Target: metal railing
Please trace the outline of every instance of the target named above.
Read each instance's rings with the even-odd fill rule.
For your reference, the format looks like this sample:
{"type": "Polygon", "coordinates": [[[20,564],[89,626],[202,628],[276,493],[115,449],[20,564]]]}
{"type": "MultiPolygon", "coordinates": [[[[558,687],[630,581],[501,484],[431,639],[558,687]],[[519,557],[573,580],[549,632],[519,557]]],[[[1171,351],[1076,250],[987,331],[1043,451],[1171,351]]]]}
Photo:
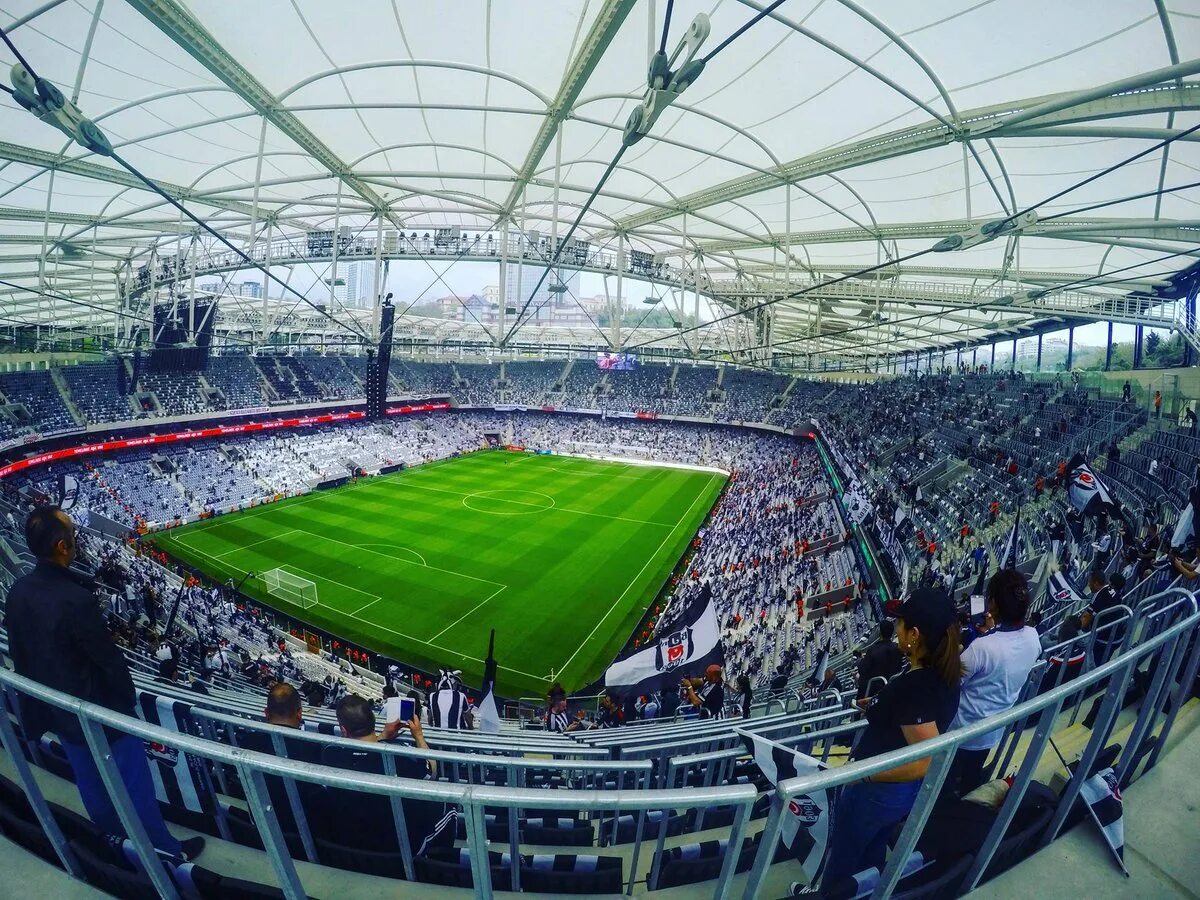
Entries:
{"type": "MultiPolygon", "coordinates": [[[[485,816],[490,807],[511,815],[523,809],[581,811],[594,816],[608,811],[632,813],[637,823],[625,893],[633,892],[640,852],[651,839],[656,843],[655,870],[661,865],[664,830],[647,836],[647,822],[674,812],[726,807],[733,810],[720,875],[712,884],[715,898],[734,895],[732,882],[758,792],[753,785],[625,790],[551,790],[405,779],[296,762],[161,728],[55,691],[1,668],[0,683],[11,701],[22,694],[76,715],[97,768],[144,872],[162,897],[177,898],[181,892],[158,856],[136,814],[113,757],[108,729],[165,745],[236,771],[264,848],[286,898],[298,900],[306,894],[272,807],[265,776],[387,797],[401,826],[404,799],[455,805],[463,811],[475,897],[493,896],[485,816]]],[[[1033,722],[1036,730],[997,818],[965,876],[963,890],[978,884],[1024,797],[1062,710],[1099,688],[1103,690],[1090,741],[1038,841],[1044,845],[1058,834],[1094,762],[1110,737],[1135,668],[1148,661],[1146,690],[1130,739],[1116,767],[1122,783],[1128,785],[1141,765],[1146,771],[1156,763],[1200,664],[1200,641],[1193,640],[1200,618],[1193,593],[1174,588],[1121,612],[1126,626],[1118,652],[1096,668],[987,720],[890,753],[779,784],[742,894],[757,897],[778,843],[788,802],[799,795],[835,788],[912,761],[931,758],[930,768],[873,896],[890,897],[931,812],[956,750],[968,739],[1021,722],[1033,722]],[[1157,741],[1144,756],[1138,752],[1157,728],[1157,741]]],[[[41,826],[67,872],[82,878],[82,870],[40,790],[8,714],[0,715],[0,738],[41,826]]],[[[849,747],[863,725],[860,720],[785,738],[789,744],[849,747]]],[[[519,769],[525,764],[498,756],[496,766],[519,769]]],[[[728,760],[734,751],[724,749],[713,754],[712,762],[728,760]]],[[[557,762],[564,768],[591,768],[600,764],[557,762]]],[[[385,760],[415,752],[385,749],[385,760]]],[[[431,754],[448,762],[463,762],[449,754],[431,754]]],[[[622,761],[619,766],[642,770],[646,767],[622,761]]],[[[406,840],[398,828],[402,856],[406,840]]],[[[245,727],[233,717],[228,724],[245,727]]]]}
{"type": "MultiPolygon", "coordinates": [[[[789,802],[798,797],[837,788],[909,763],[927,759],[931,760],[914,805],[892,849],[872,896],[876,900],[892,896],[904,873],[904,867],[923,832],[958,748],[967,741],[1020,721],[1035,723],[1035,732],[995,819],[958,888],[963,893],[976,888],[1005,837],[1051,738],[1058,717],[1068,703],[1087,697],[1090,688],[1104,687],[1089,740],[1046,825],[1037,836],[1037,846],[1045,846],[1058,835],[1100,753],[1109,740],[1135,669],[1149,658],[1151,677],[1127,746],[1123,747],[1116,773],[1121,784],[1128,784],[1142,759],[1140,752],[1155,725],[1160,728],[1153,749],[1144,760],[1144,772],[1155,765],[1179,710],[1188,695],[1200,661],[1200,640],[1192,640],[1200,622],[1195,595],[1177,588],[1157,596],[1164,610],[1173,610],[1179,618],[1166,628],[1151,611],[1141,621],[1150,635],[1092,670],[998,715],[899,750],[810,775],[787,780],[778,785],[744,896],[757,896],[778,842],[789,802]],[[1187,615],[1179,615],[1182,601],[1187,615]]],[[[1132,638],[1132,626],[1124,639],[1127,646],[1132,638]]]]}

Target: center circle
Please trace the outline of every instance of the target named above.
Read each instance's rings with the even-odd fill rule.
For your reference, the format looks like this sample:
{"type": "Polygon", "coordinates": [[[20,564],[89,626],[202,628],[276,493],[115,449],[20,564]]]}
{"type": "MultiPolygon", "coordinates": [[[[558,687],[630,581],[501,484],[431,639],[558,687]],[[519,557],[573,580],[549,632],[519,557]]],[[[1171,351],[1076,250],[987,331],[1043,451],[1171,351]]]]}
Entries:
{"type": "Polygon", "coordinates": [[[525,515],[552,509],[555,505],[554,499],[548,495],[536,491],[516,490],[490,490],[471,493],[463,498],[462,503],[465,507],[474,511],[496,515],[507,516],[525,515]]]}

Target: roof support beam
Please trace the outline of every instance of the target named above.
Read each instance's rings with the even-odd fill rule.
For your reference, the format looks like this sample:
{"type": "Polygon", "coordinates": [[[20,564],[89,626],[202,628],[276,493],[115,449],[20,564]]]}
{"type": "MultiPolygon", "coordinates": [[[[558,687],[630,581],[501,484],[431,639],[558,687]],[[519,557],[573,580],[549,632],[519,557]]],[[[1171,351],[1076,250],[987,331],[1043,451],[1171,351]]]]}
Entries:
{"type": "MultiPolygon", "coordinates": [[[[853,228],[798,232],[762,236],[754,239],[746,238],[701,242],[700,247],[705,253],[785,246],[833,243],[875,242],[879,236],[886,240],[925,240],[933,243],[948,235],[967,230],[972,224],[964,220],[939,221],[880,225],[874,230],[853,228]]],[[[1179,241],[1192,244],[1200,243],[1200,220],[1162,220],[1100,219],[1083,217],[1036,223],[1023,229],[1024,236],[1075,239],[1080,236],[1113,238],[1136,237],[1179,241]]],[[[681,255],[681,250],[670,255],[681,255]]]]}
{"type": "Polygon", "coordinates": [[[510,216],[523,197],[525,187],[532,178],[560,128],[570,115],[576,100],[606,49],[635,5],[635,0],[606,0],[575,56],[570,63],[550,109],[544,118],[507,198],[502,208],[504,217],[510,216]]]}
{"type": "Polygon", "coordinates": [[[354,175],[349,165],[342,160],[292,113],[282,108],[280,101],[212,37],[186,8],[174,0],[128,0],[129,4],[199,63],[229,87],[261,115],[363,199],[374,209],[384,211],[387,206],[385,200],[372,188],[354,175]]]}
{"type": "MultiPolygon", "coordinates": [[[[763,192],[787,183],[794,183],[860,166],[943,146],[962,138],[941,122],[929,121],[918,125],[828,149],[783,164],[777,174],[749,174],[677,199],[675,213],[654,209],[620,220],[618,230],[631,230],[668,218],[685,210],[689,212],[763,192]]],[[[1173,83],[1135,91],[1127,88],[1132,79],[1113,86],[1113,95],[1096,97],[1096,91],[1036,98],[961,112],[961,119],[968,124],[969,137],[1026,136],[1031,128],[1200,107],[1200,85],[1188,83],[1178,86],[1173,83]]],[[[1147,84],[1200,71],[1200,60],[1196,60],[1144,75],[1147,84]]]]}
{"type": "MultiPolygon", "coordinates": [[[[150,190],[145,185],[127,172],[79,159],[70,159],[48,152],[0,141],[0,160],[15,162],[46,170],[53,170],[79,177],[92,179],[144,191],[150,190]]],[[[249,215],[250,206],[237,202],[205,197],[199,193],[184,187],[155,180],[157,184],[175,199],[182,202],[189,201],[212,207],[240,212],[249,215]]]]}

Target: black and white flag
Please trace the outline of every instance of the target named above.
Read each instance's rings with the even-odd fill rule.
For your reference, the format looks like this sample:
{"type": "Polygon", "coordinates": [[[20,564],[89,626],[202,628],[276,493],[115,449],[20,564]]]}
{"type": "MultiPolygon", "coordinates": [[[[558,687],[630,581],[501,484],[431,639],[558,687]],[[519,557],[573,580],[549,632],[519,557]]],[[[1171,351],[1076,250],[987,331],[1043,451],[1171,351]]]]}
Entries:
{"type": "Polygon", "coordinates": [[[1051,572],[1047,585],[1047,596],[1046,607],[1052,609],[1065,604],[1073,608],[1081,606],[1082,597],[1074,588],[1064,574],[1060,571],[1051,572]]]}
{"type": "Polygon", "coordinates": [[[1114,770],[1110,767],[1097,773],[1082,784],[1081,797],[1087,805],[1093,819],[1102,832],[1105,840],[1122,870],[1128,872],[1123,860],[1124,835],[1123,830],[1123,803],[1114,770]]]}
{"type": "MultiPolygon", "coordinates": [[[[834,880],[831,884],[822,886],[822,896],[828,900],[862,900],[873,895],[879,883],[881,872],[877,867],[870,867],[845,878],[834,880]]],[[[935,864],[936,860],[928,859],[919,851],[912,851],[901,873],[901,880],[935,864]]]]}
{"type": "Polygon", "coordinates": [[[819,656],[813,671],[809,679],[809,684],[814,687],[819,687],[824,683],[825,672],[828,667],[831,653],[828,643],[819,656]]]}
{"type": "Polygon", "coordinates": [[[500,719],[495,696],[495,689],[497,666],[494,656],[494,645],[495,633],[494,628],[490,634],[488,651],[484,666],[482,696],[478,704],[480,723],[480,730],[485,733],[498,733],[500,729],[500,719]]]}
{"type": "Polygon", "coordinates": [[[58,492],[57,505],[65,512],[71,510],[75,505],[78,493],[78,482],[74,476],[64,473],[60,473],[58,479],[58,492]]]}
{"type": "MultiPolygon", "coordinates": [[[[216,812],[214,794],[203,758],[185,753],[167,744],[146,740],[145,746],[157,799],[162,802],[194,812],[212,814],[216,812]]],[[[190,713],[191,706],[184,702],[138,690],[136,710],[142,721],[184,734],[198,735],[198,730],[190,713]]]]}
{"type": "Polygon", "coordinates": [[[611,693],[645,695],[676,687],[683,675],[700,675],[711,664],[723,665],[724,657],[720,629],[710,587],[706,584],[697,597],[690,602],[679,617],[668,627],[664,628],[650,646],[613,663],[605,673],[605,686],[611,693]]]}
{"type": "Polygon", "coordinates": [[[1137,530],[1129,523],[1121,506],[1114,498],[1101,478],[1086,461],[1081,453],[1076,453],[1069,463],[1068,495],[1071,505],[1085,516],[1096,516],[1103,513],[1116,516],[1126,523],[1127,528],[1132,535],[1137,530]]]}
{"type": "MultiPolygon", "coordinates": [[[[811,793],[792,798],[783,814],[780,839],[800,863],[810,882],[815,880],[827,846],[830,826],[831,812],[830,798],[824,788],[811,793]]],[[[814,758],[756,735],[737,730],[754,760],[766,779],[774,786],[785,780],[814,773],[826,769],[826,765],[814,758]]]]}
{"type": "Polygon", "coordinates": [[[1016,516],[998,561],[998,567],[1000,571],[1016,568],[1021,547],[1020,534],[1021,506],[1018,506],[1016,516]]]}
{"type": "Polygon", "coordinates": [[[1200,506],[1200,484],[1195,484],[1189,492],[1189,502],[1180,513],[1171,541],[1171,547],[1177,550],[1186,550],[1196,545],[1196,514],[1200,506]]]}

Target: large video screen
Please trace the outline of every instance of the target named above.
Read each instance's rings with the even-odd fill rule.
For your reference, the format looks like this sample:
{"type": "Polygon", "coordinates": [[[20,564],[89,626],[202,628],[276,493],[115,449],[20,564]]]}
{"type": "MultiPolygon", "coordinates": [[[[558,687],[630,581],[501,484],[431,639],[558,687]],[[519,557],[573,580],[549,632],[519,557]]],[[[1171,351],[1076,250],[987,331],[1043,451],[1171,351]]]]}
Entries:
{"type": "Polygon", "coordinates": [[[626,371],[633,370],[636,366],[636,358],[633,354],[610,353],[599,353],[597,356],[597,364],[600,369],[622,371],[626,371]]]}

